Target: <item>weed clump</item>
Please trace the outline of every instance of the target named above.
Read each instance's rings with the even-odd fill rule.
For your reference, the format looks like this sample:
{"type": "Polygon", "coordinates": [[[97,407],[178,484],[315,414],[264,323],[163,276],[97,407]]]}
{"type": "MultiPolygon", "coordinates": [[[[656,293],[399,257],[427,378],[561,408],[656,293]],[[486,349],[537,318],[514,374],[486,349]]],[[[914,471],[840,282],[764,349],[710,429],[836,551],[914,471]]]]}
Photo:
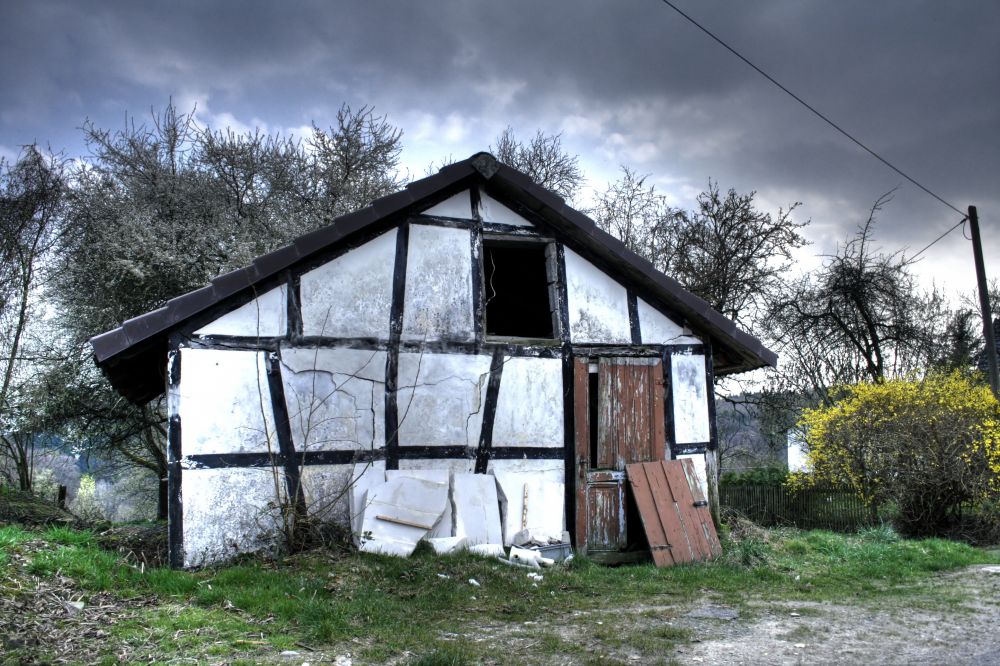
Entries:
{"type": "Polygon", "coordinates": [[[725,524],[728,528],[728,533],[723,540],[723,560],[742,567],[751,568],[765,566],[770,563],[773,552],[769,531],[763,528],[736,511],[726,510],[723,519],[725,524]]]}

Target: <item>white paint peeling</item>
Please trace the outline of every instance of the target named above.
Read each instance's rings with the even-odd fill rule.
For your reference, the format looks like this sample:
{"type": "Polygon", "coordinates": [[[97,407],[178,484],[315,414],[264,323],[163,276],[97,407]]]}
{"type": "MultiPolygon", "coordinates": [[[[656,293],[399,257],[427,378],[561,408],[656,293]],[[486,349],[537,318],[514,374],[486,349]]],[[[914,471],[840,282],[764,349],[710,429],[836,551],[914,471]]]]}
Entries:
{"type": "Polygon", "coordinates": [[[281,523],[273,505],[284,500],[285,484],[283,468],[277,469],[277,479],[272,468],[241,468],[233,469],[188,470],[182,476],[182,494],[184,567],[202,566],[225,560],[242,553],[253,552],[274,547],[281,523]]]}
{"type": "Polygon", "coordinates": [[[466,219],[472,219],[472,208],[470,191],[466,190],[451,197],[423,211],[422,214],[432,216],[466,219]]]}
{"type": "Polygon", "coordinates": [[[372,450],[385,447],[384,419],[385,377],[386,353],[381,351],[324,348],[320,349],[281,347],[281,371],[292,436],[297,451],[340,450],[372,450]]]}
{"type": "Polygon", "coordinates": [[[689,459],[692,461],[697,479],[702,491],[703,498],[709,497],[708,491],[707,472],[705,454],[685,454],[676,456],[678,460],[689,459]]]}
{"type": "MultiPolygon", "coordinates": [[[[167,415],[168,419],[172,418],[180,414],[180,400],[179,387],[175,385],[168,379],[166,392],[167,406],[167,415]]],[[[167,352],[167,361],[166,374],[167,378],[174,377],[176,372],[179,371],[180,357],[180,350],[167,352]]]]}
{"type": "Polygon", "coordinates": [[[566,247],[565,256],[570,332],[572,343],[631,344],[631,329],[628,312],[627,291],[623,286],[581,256],[566,247]]]}
{"type": "Polygon", "coordinates": [[[707,443],[710,439],[708,395],[709,391],[705,369],[705,356],[698,354],[676,353],[671,355],[671,374],[675,439],[677,444],[707,443]]]}
{"type": "Polygon", "coordinates": [[[474,339],[472,296],[472,270],[471,239],[469,230],[415,225],[410,226],[402,337],[406,340],[446,340],[469,341],[474,339]]]}
{"type": "Polygon", "coordinates": [[[482,420],[482,412],[492,357],[479,355],[400,353],[399,360],[397,406],[398,411],[400,444],[411,446],[477,446],[482,420]]]}
{"type": "Polygon", "coordinates": [[[679,325],[664,315],[640,297],[637,301],[642,344],[651,344],[677,345],[684,344],[702,344],[701,340],[693,336],[691,331],[679,325]]]}
{"type": "Polygon", "coordinates": [[[183,348],[181,352],[181,380],[178,394],[179,410],[182,417],[183,455],[278,451],[278,446],[273,421],[273,415],[266,371],[265,353],[249,351],[193,349],[183,348]]]}
{"type": "Polygon", "coordinates": [[[300,290],[302,304],[303,334],[315,336],[388,338],[397,230],[392,230],[302,275],[300,290]]]}
{"type": "Polygon", "coordinates": [[[504,224],[522,227],[533,227],[532,223],[527,220],[503,204],[489,196],[485,191],[480,189],[480,197],[479,212],[483,222],[504,224]]]}
{"type": "Polygon", "coordinates": [[[564,446],[563,380],[561,359],[516,357],[505,359],[503,368],[494,421],[492,441],[494,447],[514,446],[559,447],[564,446]]]}
{"type": "Polygon", "coordinates": [[[277,337],[286,335],[286,319],[287,315],[286,286],[281,285],[260,295],[256,298],[195,331],[195,335],[204,336],[269,337],[277,337]]]}

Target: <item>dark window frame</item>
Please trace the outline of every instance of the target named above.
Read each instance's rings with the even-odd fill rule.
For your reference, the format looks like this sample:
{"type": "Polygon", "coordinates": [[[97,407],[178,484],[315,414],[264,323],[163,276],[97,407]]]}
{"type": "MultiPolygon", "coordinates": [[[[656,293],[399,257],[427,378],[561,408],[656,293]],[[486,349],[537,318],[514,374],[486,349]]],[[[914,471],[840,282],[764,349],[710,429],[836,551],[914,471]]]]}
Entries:
{"type": "MultiPolygon", "coordinates": [[[[557,250],[555,241],[549,238],[526,238],[522,236],[508,236],[500,234],[483,234],[479,261],[481,280],[480,284],[482,329],[484,336],[491,340],[514,341],[532,340],[554,342],[561,340],[561,332],[558,301],[559,285],[557,250]],[[543,293],[539,298],[545,300],[549,316],[549,324],[545,335],[525,335],[506,332],[500,333],[490,332],[497,327],[490,325],[489,316],[491,299],[490,284],[492,267],[489,262],[494,248],[505,250],[523,249],[540,254],[544,265],[544,284],[536,284],[532,289],[542,289],[543,293]]],[[[529,333],[538,331],[525,331],[529,333]]]]}

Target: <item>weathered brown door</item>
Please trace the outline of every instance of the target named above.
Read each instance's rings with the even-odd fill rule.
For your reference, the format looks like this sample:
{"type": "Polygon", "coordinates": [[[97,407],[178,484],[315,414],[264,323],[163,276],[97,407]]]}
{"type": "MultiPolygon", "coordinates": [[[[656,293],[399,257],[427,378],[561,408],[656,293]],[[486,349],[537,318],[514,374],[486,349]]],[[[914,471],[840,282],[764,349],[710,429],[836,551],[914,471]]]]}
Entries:
{"type": "Polygon", "coordinates": [[[576,545],[591,553],[623,550],[626,546],[628,537],[625,466],[632,463],[662,460],[665,456],[664,399],[663,371],[660,358],[576,358],[574,368],[574,383],[577,480],[576,545]]]}

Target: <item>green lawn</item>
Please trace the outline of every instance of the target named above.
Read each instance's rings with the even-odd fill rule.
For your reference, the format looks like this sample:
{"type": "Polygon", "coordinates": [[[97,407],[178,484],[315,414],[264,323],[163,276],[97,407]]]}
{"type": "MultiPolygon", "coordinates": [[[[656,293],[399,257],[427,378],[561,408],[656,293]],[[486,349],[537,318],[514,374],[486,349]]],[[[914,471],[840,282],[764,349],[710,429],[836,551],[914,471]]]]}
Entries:
{"type": "Polygon", "coordinates": [[[437,557],[421,549],[412,559],[316,551],[275,562],[251,559],[229,566],[191,572],[135,568],[97,546],[91,533],[58,528],[36,532],[0,527],[0,575],[0,595],[13,593],[14,553],[22,553],[24,572],[42,577],[69,576],[84,593],[113,592],[117,598],[151,600],[113,626],[107,659],[112,661],[113,642],[128,644],[143,641],[157,661],[180,655],[243,655],[309,647],[350,650],[358,661],[408,660],[414,663],[477,663],[489,649],[492,659],[514,664],[526,656],[573,655],[582,648],[557,630],[561,621],[581,614],[606,613],[587,639],[611,649],[624,643],[641,654],[665,654],[688,637],[684,629],[669,624],[669,610],[647,631],[633,634],[619,624],[625,620],[606,609],[639,607],[664,608],[701,598],[738,607],[761,600],[846,601],[906,597],[933,573],[979,563],[1000,563],[998,554],[943,540],[908,541],[883,528],[848,536],[821,531],[769,530],[755,537],[726,542],[726,556],[714,563],[658,569],[650,565],[609,568],[578,558],[568,566],[545,571],[543,580],[534,586],[523,570],[468,555],[437,557]],[[516,625],[526,638],[504,654],[495,654],[497,640],[479,640],[516,625]]]}

